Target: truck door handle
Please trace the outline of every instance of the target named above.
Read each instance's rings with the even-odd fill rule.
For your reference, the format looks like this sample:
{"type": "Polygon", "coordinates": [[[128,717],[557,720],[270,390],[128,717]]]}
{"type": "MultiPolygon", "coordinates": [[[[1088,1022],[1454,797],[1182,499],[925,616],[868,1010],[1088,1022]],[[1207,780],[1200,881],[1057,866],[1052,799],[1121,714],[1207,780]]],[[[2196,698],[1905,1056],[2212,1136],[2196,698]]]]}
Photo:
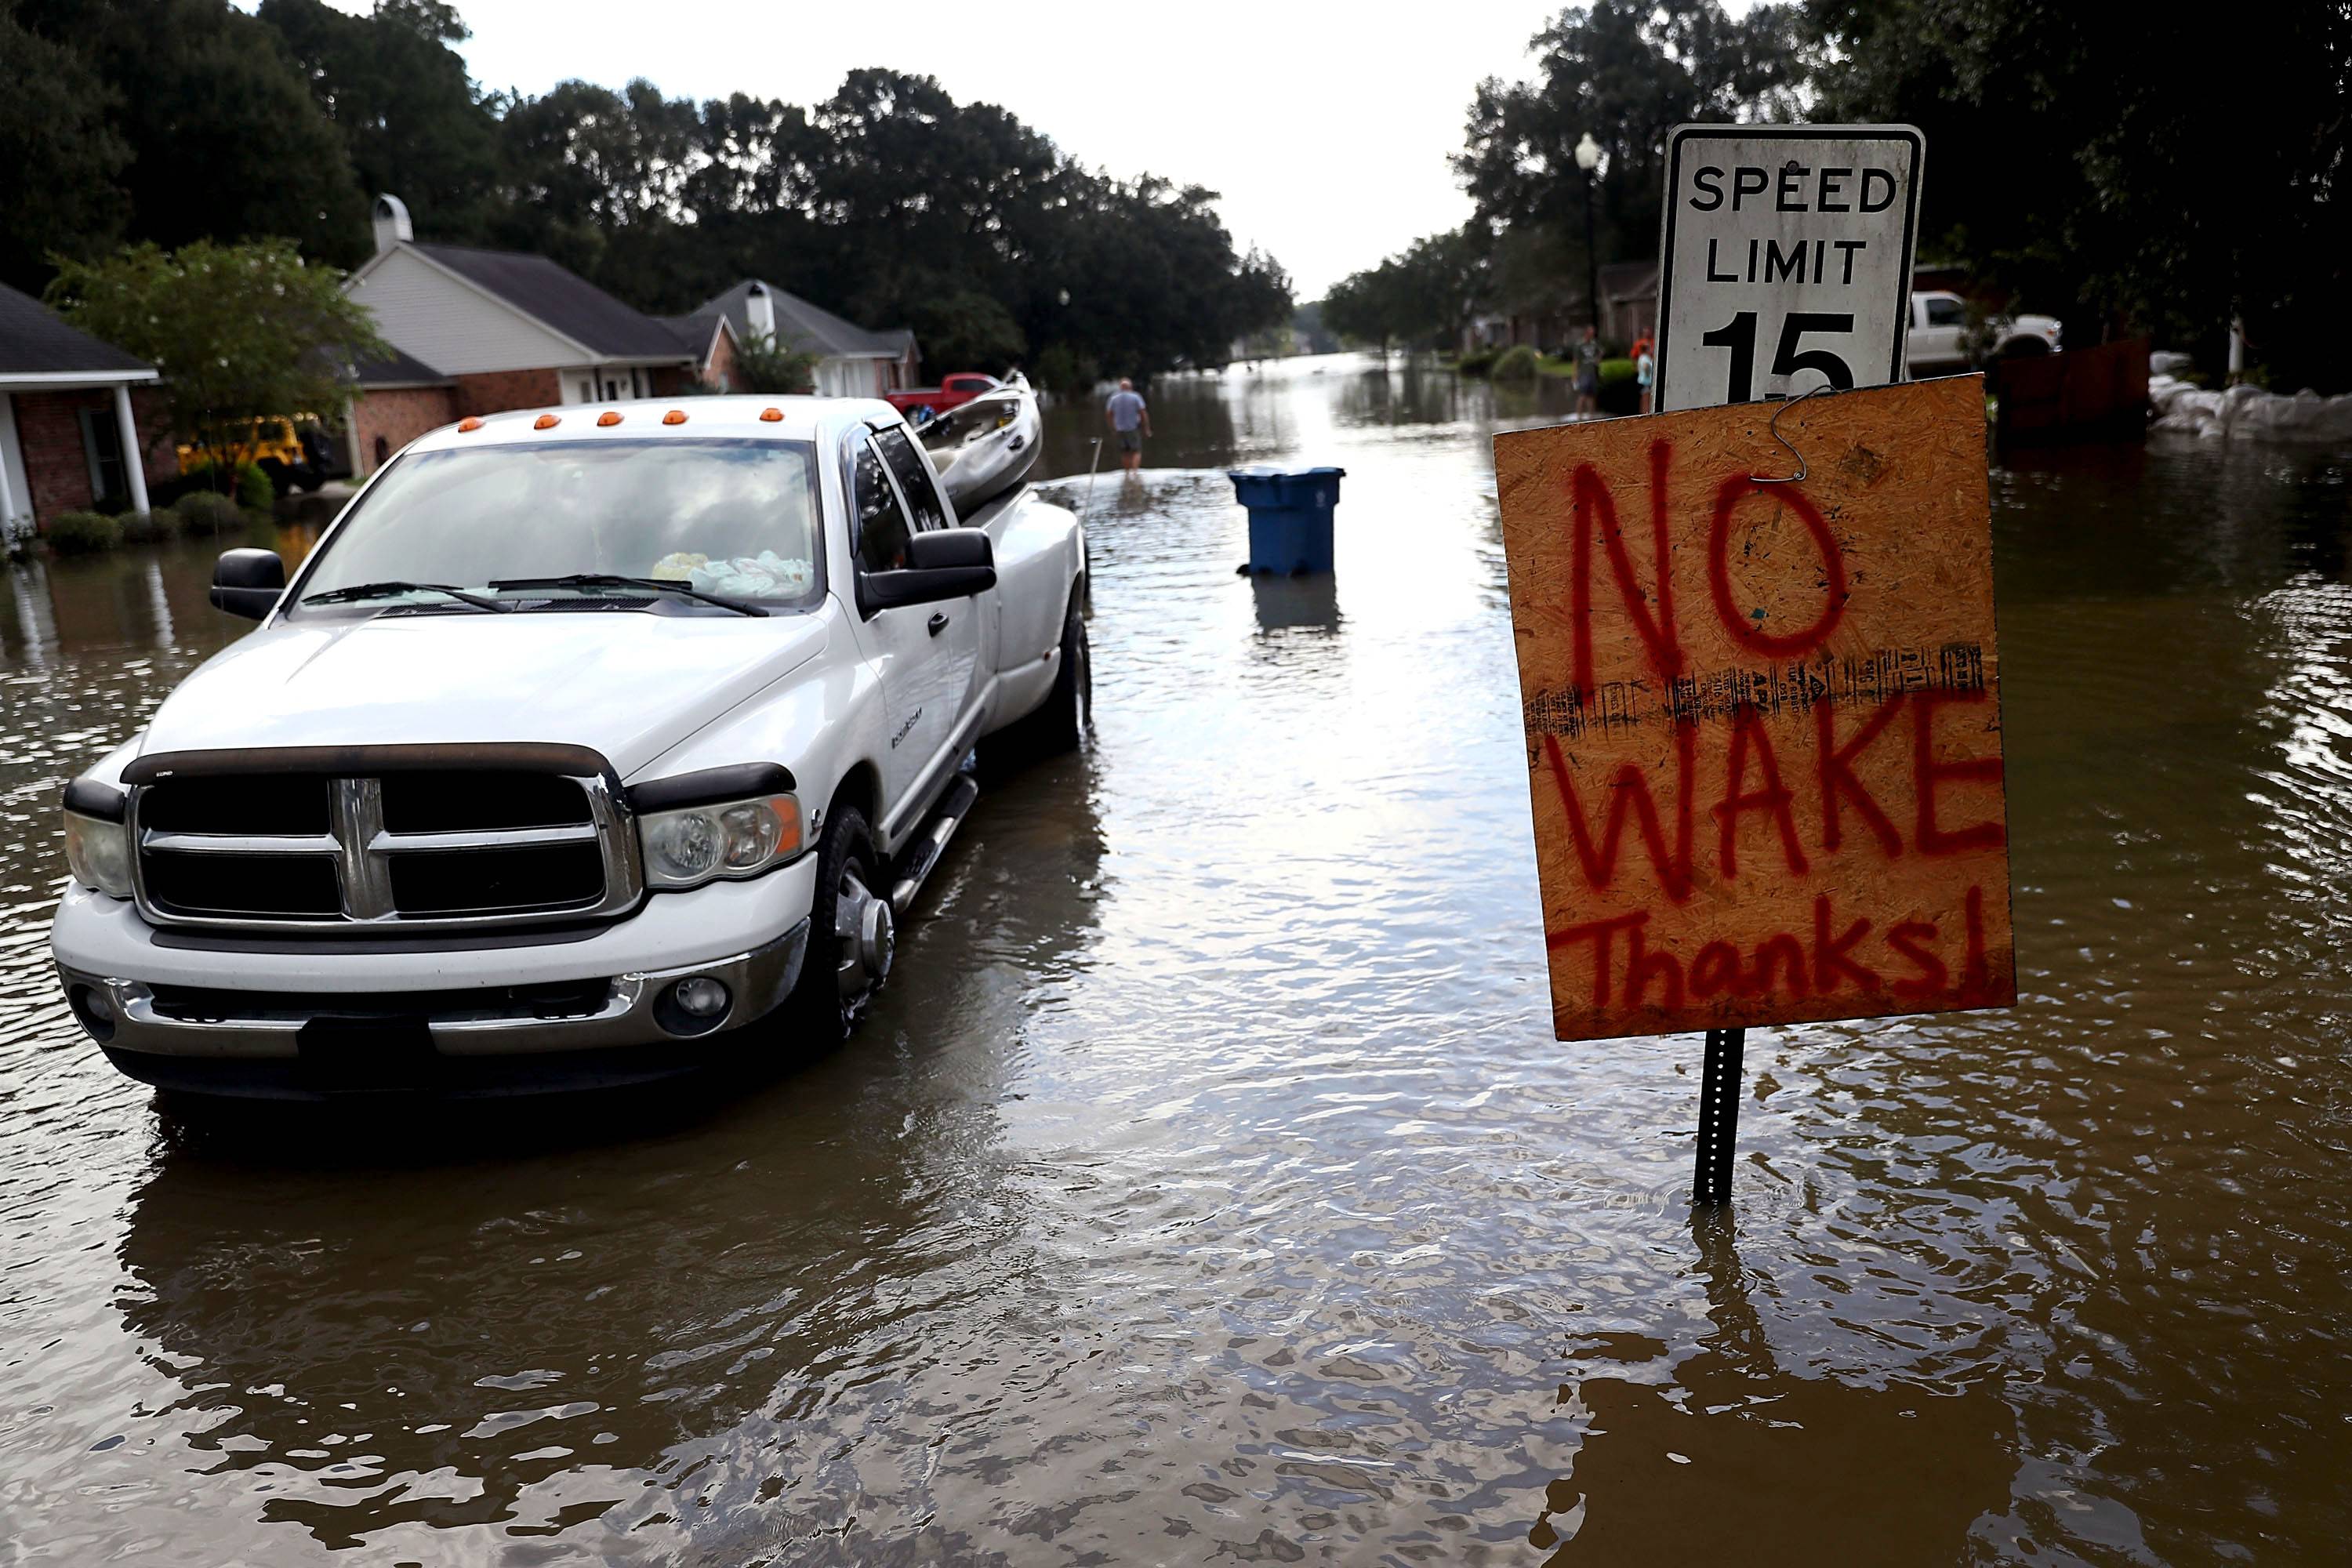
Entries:
{"type": "Polygon", "coordinates": [[[943,613],[936,613],[928,620],[928,630],[930,637],[935,637],[949,625],[950,616],[943,613]]]}

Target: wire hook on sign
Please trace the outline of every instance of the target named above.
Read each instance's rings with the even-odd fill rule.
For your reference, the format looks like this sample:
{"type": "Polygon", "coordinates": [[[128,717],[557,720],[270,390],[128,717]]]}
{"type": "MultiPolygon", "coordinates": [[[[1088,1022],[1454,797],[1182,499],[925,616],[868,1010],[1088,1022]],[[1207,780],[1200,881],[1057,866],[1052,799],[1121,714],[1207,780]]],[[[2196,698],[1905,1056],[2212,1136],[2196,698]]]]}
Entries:
{"type": "Polygon", "coordinates": [[[1833,384],[1825,382],[1794,397],[1781,400],[1771,416],[1768,433],[1796,458],[1798,471],[1789,476],[1749,476],[1750,482],[1760,485],[1799,482],[1807,478],[1809,470],[1805,457],[1778,430],[1780,417],[1790,407],[1822,393],[1833,390],[1833,384]]]}

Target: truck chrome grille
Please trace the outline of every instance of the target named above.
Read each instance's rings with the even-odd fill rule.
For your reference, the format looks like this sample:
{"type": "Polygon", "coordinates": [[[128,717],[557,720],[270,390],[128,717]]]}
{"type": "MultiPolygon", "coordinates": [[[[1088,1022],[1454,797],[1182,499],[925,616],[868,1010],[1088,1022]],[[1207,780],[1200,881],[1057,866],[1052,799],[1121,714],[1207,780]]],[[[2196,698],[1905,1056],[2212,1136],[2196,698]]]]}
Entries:
{"type": "Polygon", "coordinates": [[[643,885],[625,806],[603,775],[461,767],[385,771],[360,777],[315,773],[214,772],[161,778],[131,791],[131,825],[138,848],[134,881],[140,909],[157,924],[319,931],[397,927],[469,928],[593,918],[619,913],[636,900],[643,885]]]}

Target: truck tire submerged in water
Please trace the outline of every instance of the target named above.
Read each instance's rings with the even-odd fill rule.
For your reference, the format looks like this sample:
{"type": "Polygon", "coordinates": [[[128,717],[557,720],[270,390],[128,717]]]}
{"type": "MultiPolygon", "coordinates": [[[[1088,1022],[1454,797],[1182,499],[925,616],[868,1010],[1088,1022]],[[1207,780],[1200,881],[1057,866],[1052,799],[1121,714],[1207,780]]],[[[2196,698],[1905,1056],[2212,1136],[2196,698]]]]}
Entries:
{"type": "Polygon", "coordinates": [[[1083,612],[1085,587],[1083,582],[1072,588],[1059,646],[1060,658],[1054,685],[1042,706],[982,743],[982,760],[992,767],[1073,752],[1080,745],[1091,713],[1091,651],[1083,612]]]}
{"type": "Polygon", "coordinates": [[[1055,685],[1047,700],[1034,716],[1040,749],[1057,753],[1075,750],[1080,745],[1091,710],[1091,673],[1090,647],[1081,606],[1082,590],[1074,588],[1066,614],[1061,643],[1061,658],[1055,685]]]}

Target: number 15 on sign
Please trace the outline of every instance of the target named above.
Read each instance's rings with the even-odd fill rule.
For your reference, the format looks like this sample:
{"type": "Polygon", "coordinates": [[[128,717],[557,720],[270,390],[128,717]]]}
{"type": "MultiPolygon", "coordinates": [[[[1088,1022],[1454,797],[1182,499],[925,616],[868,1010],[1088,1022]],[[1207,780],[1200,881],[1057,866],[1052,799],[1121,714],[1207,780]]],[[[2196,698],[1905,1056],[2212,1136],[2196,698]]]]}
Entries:
{"type": "Polygon", "coordinates": [[[1912,128],[1685,125],[1670,135],[1659,303],[1657,410],[1663,412],[1787,397],[1823,387],[1843,390],[1902,380],[1922,160],[1921,136],[1912,128]]]}

